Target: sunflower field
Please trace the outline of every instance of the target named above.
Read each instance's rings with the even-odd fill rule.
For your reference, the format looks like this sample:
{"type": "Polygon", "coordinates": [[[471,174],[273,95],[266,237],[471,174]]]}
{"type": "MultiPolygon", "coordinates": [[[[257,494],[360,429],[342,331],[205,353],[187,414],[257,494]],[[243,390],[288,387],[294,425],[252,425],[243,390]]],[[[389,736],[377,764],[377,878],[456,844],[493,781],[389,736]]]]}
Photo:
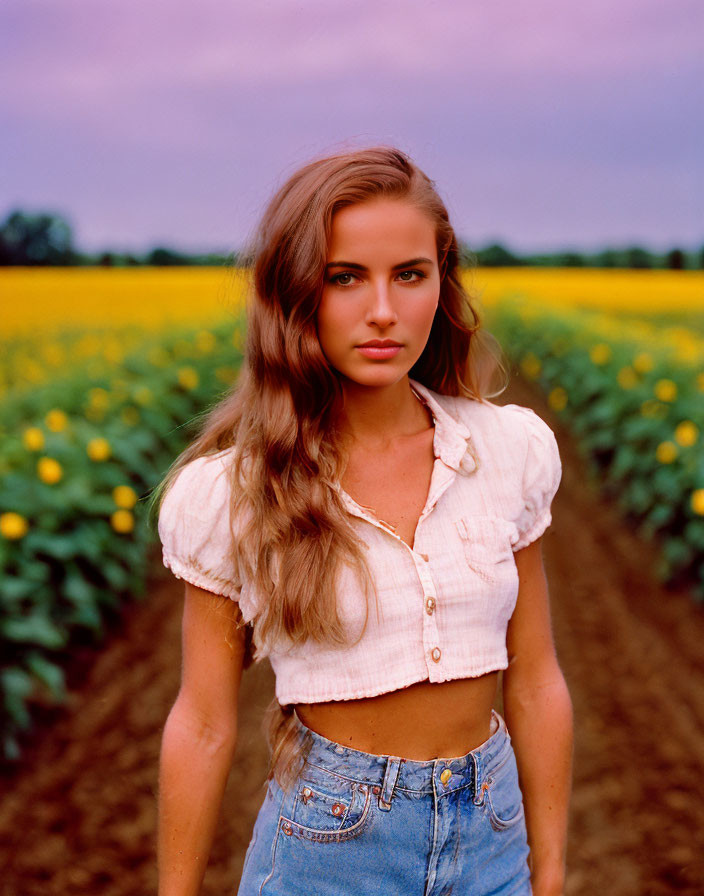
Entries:
{"type": "MultiPolygon", "coordinates": [[[[7,269],[0,271],[3,313],[0,323],[0,659],[1,750],[7,760],[19,756],[22,736],[31,732],[33,707],[65,698],[64,659],[75,643],[99,643],[127,601],[144,595],[150,554],[158,538],[147,516],[149,496],[195,433],[198,419],[233,386],[242,357],[244,274],[233,269],[7,269]]],[[[694,595],[704,601],[704,273],[498,269],[466,273],[468,287],[484,307],[486,323],[522,374],[544,390],[553,409],[572,429],[599,484],[617,499],[634,526],[661,545],[663,579],[693,581],[694,595]]]]}

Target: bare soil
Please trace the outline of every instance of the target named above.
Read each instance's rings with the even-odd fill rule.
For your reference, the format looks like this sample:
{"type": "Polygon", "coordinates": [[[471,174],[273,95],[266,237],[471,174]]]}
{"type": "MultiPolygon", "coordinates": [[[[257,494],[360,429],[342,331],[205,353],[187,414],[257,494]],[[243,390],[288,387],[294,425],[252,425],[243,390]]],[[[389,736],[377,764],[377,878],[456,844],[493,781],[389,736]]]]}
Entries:
{"type": "MultiPolygon", "coordinates": [[[[630,533],[617,508],[599,496],[570,437],[531,386],[517,379],[499,400],[533,407],[556,431],[563,461],[563,480],[553,506],[553,523],[543,540],[558,655],[573,698],[576,729],[575,760],[566,896],[651,896],[704,893],[704,613],[685,588],[667,589],[655,581],[655,549],[630,533]]],[[[0,776],[0,896],[130,896],[157,893],[154,854],[158,756],[161,730],[179,685],[182,585],[160,567],[157,554],[147,600],[129,607],[120,628],[102,650],[81,650],[69,666],[70,702],[65,709],[44,712],[22,761],[0,776]]],[[[245,671],[240,703],[240,739],[203,891],[205,896],[235,893],[253,822],[264,794],[266,750],[261,729],[261,713],[273,695],[273,674],[264,662],[245,671]]]]}

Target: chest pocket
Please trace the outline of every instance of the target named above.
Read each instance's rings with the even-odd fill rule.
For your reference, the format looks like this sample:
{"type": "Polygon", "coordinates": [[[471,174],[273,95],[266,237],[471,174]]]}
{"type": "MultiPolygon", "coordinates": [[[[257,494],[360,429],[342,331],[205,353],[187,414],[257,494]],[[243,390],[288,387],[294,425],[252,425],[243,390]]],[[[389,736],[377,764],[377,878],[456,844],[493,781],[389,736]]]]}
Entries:
{"type": "Polygon", "coordinates": [[[513,553],[511,540],[515,528],[514,524],[498,517],[480,516],[471,516],[454,520],[461,542],[465,561],[474,573],[489,584],[510,583],[517,579],[517,570],[513,553]]]}

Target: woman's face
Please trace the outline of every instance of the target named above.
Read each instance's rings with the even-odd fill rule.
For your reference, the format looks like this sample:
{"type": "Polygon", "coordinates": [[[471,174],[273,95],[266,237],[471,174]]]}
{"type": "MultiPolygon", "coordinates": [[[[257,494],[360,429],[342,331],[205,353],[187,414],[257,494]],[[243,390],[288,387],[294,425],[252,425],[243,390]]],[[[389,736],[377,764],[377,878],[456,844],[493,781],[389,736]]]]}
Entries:
{"type": "Polygon", "coordinates": [[[363,386],[379,387],[396,383],[406,375],[420,357],[427,342],[440,297],[440,279],[434,226],[429,217],[407,201],[396,199],[375,199],[343,208],[334,215],[322,297],[317,313],[318,338],[327,360],[344,379],[363,386]],[[364,347],[371,341],[394,343],[390,348],[364,347]]]}

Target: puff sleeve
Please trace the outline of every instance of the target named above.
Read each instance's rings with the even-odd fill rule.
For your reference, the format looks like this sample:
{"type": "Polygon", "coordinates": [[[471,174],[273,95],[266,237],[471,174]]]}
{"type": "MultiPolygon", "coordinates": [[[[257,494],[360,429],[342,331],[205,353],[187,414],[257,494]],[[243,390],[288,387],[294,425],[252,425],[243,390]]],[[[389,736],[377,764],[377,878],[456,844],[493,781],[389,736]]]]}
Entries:
{"type": "Polygon", "coordinates": [[[223,459],[224,451],[218,454],[196,458],[183,467],[164,497],[159,511],[158,532],[162,544],[163,562],[177,577],[207,590],[238,600],[242,588],[232,561],[233,546],[229,512],[230,487],[226,464],[223,459]]]}
{"type": "Polygon", "coordinates": [[[522,478],[522,509],[516,522],[519,535],[513,547],[514,552],[528,545],[542,535],[552,521],[551,504],[560,484],[562,473],[562,466],[556,439],[552,430],[544,420],[531,409],[516,405],[511,406],[519,415],[525,431],[525,459],[522,478]]]}

